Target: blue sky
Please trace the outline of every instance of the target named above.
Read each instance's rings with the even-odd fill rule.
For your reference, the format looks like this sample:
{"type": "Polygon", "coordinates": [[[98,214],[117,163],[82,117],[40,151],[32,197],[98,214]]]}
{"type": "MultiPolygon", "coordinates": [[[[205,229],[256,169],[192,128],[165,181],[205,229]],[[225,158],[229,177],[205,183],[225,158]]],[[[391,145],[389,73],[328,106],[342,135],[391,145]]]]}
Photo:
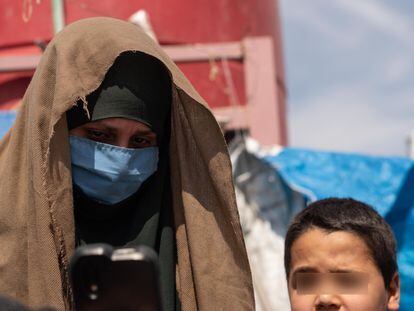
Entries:
{"type": "Polygon", "coordinates": [[[288,117],[290,146],[305,147],[323,150],[353,152],[376,155],[391,155],[404,156],[407,152],[407,139],[414,127],[414,1],[395,0],[391,1],[369,0],[279,0],[282,21],[285,67],[288,91],[288,117]]]}

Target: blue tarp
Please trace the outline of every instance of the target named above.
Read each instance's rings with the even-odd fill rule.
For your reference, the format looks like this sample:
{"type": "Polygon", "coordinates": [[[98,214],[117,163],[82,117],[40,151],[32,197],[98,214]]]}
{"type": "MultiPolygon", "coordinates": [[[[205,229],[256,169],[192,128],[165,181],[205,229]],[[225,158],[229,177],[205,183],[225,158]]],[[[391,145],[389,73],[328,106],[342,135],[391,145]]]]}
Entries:
{"type": "Polygon", "coordinates": [[[12,125],[14,121],[16,116],[16,112],[14,111],[3,111],[5,112],[0,111],[0,137],[1,139],[4,135],[12,125]]]}
{"type": "Polygon", "coordinates": [[[274,166],[288,184],[293,188],[302,192],[312,200],[330,197],[352,197],[372,205],[387,220],[394,230],[398,245],[398,261],[402,287],[402,298],[400,310],[411,310],[414,303],[414,168],[414,162],[406,158],[392,157],[375,157],[352,154],[321,152],[295,148],[286,148],[276,156],[267,156],[263,159],[274,166]]]}

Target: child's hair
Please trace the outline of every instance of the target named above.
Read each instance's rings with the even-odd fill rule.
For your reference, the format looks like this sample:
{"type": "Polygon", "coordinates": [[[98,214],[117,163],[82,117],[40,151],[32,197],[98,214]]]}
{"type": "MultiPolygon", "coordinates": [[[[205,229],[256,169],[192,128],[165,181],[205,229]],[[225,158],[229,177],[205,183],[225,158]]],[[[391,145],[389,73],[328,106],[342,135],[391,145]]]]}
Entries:
{"type": "Polygon", "coordinates": [[[291,249],[294,242],[309,229],[318,228],[329,232],[344,231],[352,233],[363,239],[375,264],[379,269],[382,275],[386,288],[388,289],[393,276],[397,270],[396,251],[396,242],[390,226],[386,222],[372,207],[368,205],[350,198],[343,199],[337,198],[329,198],[323,200],[317,201],[311,204],[298,214],[290,225],[287,232],[285,242],[285,250],[284,261],[287,278],[289,278],[289,274],[291,266],[291,249]]]}

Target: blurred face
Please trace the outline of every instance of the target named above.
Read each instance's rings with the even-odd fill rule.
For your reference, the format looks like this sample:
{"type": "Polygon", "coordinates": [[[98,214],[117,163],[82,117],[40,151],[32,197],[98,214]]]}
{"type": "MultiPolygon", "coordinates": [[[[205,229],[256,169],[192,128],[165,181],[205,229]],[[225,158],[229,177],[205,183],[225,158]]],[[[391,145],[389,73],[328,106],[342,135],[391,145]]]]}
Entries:
{"type": "Polygon", "coordinates": [[[109,118],[87,123],[70,131],[70,135],[72,135],[87,138],[99,142],[127,148],[143,148],[157,145],[157,141],[156,134],[146,125],[138,121],[117,117],[115,118],[109,118]]]}
{"type": "Polygon", "coordinates": [[[399,283],[398,274],[394,275],[390,291],[386,290],[381,273],[374,263],[370,255],[369,250],[364,241],[356,235],[348,232],[341,231],[329,233],[323,230],[315,228],[309,230],[300,236],[293,244],[291,250],[291,267],[288,284],[292,311],[338,310],[343,311],[375,311],[398,310],[399,306],[399,283]]]}

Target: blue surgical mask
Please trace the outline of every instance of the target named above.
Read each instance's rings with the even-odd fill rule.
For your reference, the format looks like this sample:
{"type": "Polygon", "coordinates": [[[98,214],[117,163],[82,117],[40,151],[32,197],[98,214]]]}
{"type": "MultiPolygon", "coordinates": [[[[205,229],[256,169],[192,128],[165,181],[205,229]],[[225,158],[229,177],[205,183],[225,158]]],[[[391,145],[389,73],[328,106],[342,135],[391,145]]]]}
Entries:
{"type": "Polygon", "coordinates": [[[158,147],[152,147],[137,149],[125,148],[98,142],[84,138],[75,136],[70,136],[72,171],[73,182],[89,197],[99,202],[106,204],[115,204],[129,197],[137,191],[145,180],[149,178],[157,169],[158,159],[158,147]]]}

